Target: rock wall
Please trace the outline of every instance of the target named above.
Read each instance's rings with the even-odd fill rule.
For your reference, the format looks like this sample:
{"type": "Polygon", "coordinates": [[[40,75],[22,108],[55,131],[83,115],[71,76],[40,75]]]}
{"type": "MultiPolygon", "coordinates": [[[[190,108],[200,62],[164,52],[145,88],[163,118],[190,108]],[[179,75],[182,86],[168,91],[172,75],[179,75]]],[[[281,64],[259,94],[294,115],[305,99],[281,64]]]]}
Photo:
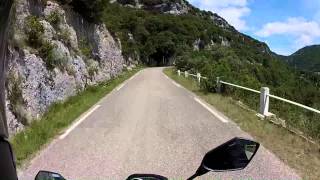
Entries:
{"type": "Polygon", "coordinates": [[[80,16],[67,7],[63,7],[53,1],[48,1],[44,4],[36,0],[17,0],[15,6],[15,15],[13,40],[9,46],[9,60],[7,68],[7,79],[6,88],[8,125],[10,133],[13,134],[21,130],[32,121],[41,117],[53,103],[64,100],[82,90],[87,86],[96,84],[100,82],[108,80],[118,75],[126,65],[121,50],[121,45],[119,41],[114,39],[103,24],[93,24],[88,22],[80,16]],[[43,32],[39,38],[43,42],[40,47],[31,46],[28,42],[28,33],[32,28],[27,22],[29,17],[34,17],[41,25],[43,32]],[[42,54],[47,54],[44,58],[42,54]],[[45,49],[45,45],[49,48],[45,49]]]}
{"type": "Polygon", "coordinates": [[[184,0],[168,1],[164,1],[166,0],[151,2],[151,1],[147,3],[143,3],[143,1],[139,0],[111,0],[108,2],[113,3],[117,2],[125,6],[133,8],[144,9],[150,11],[152,11],[166,14],[179,15],[187,14],[189,12],[190,8],[188,4],[184,0]]]}

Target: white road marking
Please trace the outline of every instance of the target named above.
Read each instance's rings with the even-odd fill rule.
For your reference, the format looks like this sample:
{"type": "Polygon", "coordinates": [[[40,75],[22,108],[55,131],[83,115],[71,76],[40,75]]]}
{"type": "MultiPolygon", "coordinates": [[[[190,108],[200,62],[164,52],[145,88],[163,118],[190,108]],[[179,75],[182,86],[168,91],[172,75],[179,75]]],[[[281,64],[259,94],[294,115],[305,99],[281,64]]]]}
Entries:
{"type": "Polygon", "coordinates": [[[124,83],[122,84],[116,88],[117,91],[121,90],[126,84],[127,83],[124,83]]]}
{"type": "Polygon", "coordinates": [[[63,139],[68,136],[70,132],[71,132],[79,125],[88,117],[95,111],[99,108],[101,107],[101,105],[97,105],[95,106],[88,112],[83,116],[75,123],[62,135],[58,138],[62,140],[63,139]]]}
{"type": "Polygon", "coordinates": [[[193,97],[195,98],[193,99],[205,108],[216,117],[221,121],[224,123],[228,123],[229,121],[224,118],[218,114],[218,113],[211,109],[208,105],[204,103],[199,99],[197,97],[193,97]]]}
{"type": "Polygon", "coordinates": [[[140,74],[142,70],[138,72],[133,76],[129,79],[129,81],[133,79],[140,74]]]}
{"type": "Polygon", "coordinates": [[[181,88],[181,85],[177,83],[174,81],[172,81],[173,84],[178,87],[181,88]]]}
{"type": "Polygon", "coordinates": [[[170,80],[174,85],[180,88],[183,87],[181,85],[177,83],[166,75],[164,75],[166,79],[170,80]]]}

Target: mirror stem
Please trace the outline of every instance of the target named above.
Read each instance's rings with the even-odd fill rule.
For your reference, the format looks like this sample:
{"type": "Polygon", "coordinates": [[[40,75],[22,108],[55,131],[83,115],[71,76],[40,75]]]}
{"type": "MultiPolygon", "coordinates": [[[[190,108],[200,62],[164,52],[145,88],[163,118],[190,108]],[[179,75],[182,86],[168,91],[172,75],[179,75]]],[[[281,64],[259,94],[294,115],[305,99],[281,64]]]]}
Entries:
{"type": "Polygon", "coordinates": [[[193,175],[186,180],[192,180],[196,178],[197,177],[198,177],[197,173],[193,175]]]}

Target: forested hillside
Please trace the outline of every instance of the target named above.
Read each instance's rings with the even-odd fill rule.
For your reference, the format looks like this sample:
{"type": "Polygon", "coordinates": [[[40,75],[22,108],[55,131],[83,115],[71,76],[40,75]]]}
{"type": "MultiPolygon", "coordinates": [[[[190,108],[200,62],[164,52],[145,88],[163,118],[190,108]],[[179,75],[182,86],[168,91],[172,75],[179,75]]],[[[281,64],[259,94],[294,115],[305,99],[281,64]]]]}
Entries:
{"type": "MultiPolygon", "coordinates": [[[[73,4],[76,9],[83,8],[88,9],[86,16],[96,21],[104,22],[114,37],[120,37],[122,44],[122,53],[128,61],[137,60],[150,66],[175,64],[179,69],[194,72],[200,72],[209,79],[202,88],[208,91],[215,91],[215,80],[218,76],[227,81],[256,89],[265,86],[270,87],[271,93],[289,99],[320,109],[320,100],[319,87],[320,77],[313,74],[307,74],[298,72],[281,60],[271,52],[267,45],[237,31],[222,18],[211,12],[202,11],[192,6],[184,0],[161,0],[153,1],[147,0],[137,1],[133,0],[93,1],[80,0],[78,4],[73,4]]],[[[275,101],[271,108],[273,112],[289,120],[288,124],[298,128],[317,138],[320,134],[320,118],[312,113],[305,114],[301,110],[275,101]]],[[[226,89],[229,94],[254,107],[258,102],[258,98],[244,92],[226,89]]]]}
{"type": "Polygon", "coordinates": [[[289,65],[296,69],[305,71],[314,72],[320,72],[320,45],[315,45],[311,46],[308,46],[301,49],[291,55],[286,57],[282,57],[289,65]]]}

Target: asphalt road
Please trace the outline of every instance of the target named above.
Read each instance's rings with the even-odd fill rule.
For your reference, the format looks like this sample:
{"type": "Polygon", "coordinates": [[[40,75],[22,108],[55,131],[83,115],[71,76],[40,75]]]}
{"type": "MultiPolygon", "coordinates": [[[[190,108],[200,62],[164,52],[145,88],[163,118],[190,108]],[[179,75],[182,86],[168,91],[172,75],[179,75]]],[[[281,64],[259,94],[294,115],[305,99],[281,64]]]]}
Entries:
{"type": "MultiPolygon", "coordinates": [[[[174,179],[184,179],[192,175],[199,165],[204,154],[215,147],[236,136],[251,138],[230,120],[198,99],[191,93],[169,79],[162,72],[162,68],[150,68],[144,70],[117,88],[81,117],[76,124],[55,140],[36,157],[30,163],[27,168],[20,172],[20,180],[32,180],[39,170],[47,170],[62,173],[67,179],[80,180],[124,179],[134,173],[150,173],[159,174],[174,179]]],[[[265,148],[261,147],[251,164],[244,170],[235,172],[215,173],[209,173],[200,179],[222,179],[287,180],[300,179],[298,175],[265,148]]]]}

